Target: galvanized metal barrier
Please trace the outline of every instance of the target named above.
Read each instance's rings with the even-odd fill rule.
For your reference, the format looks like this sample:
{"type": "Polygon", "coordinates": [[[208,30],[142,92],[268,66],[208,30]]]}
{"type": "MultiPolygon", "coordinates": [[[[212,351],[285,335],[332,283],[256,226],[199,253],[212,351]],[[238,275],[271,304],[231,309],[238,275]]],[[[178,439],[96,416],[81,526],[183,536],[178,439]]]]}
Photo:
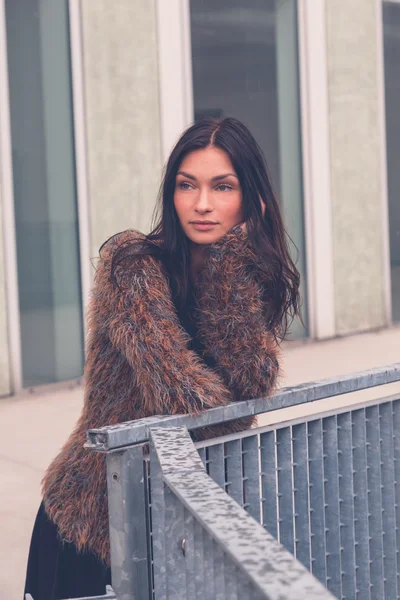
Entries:
{"type": "MultiPolygon", "coordinates": [[[[400,589],[398,557],[400,546],[399,530],[400,456],[400,407],[398,398],[376,399],[352,410],[348,408],[268,428],[260,428],[195,445],[208,473],[225,491],[301,562],[338,598],[361,600],[389,600],[399,597],[400,589]]],[[[146,419],[89,432],[88,447],[107,452],[111,537],[113,557],[113,587],[119,599],[156,598],[160,574],[157,570],[163,545],[154,535],[153,479],[155,462],[146,452],[151,435],[151,428],[185,426],[190,430],[240,417],[323,399],[400,380],[400,364],[389,367],[283,390],[268,399],[257,399],[211,410],[196,417],[186,415],[146,419]]],[[[215,585],[215,573],[206,550],[203,567],[207,585],[215,585]]],[[[175,569],[174,576],[183,578],[182,571],[175,569]]],[[[175,549],[179,548],[181,533],[175,541],[175,549]]],[[[205,591],[201,597],[214,598],[205,591]]]]}
{"type": "Polygon", "coordinates": [[[210,410],[198,416],[156,417],[89,431],[87,448],[106,453],[110,518],[113,589],[118,600],[185,598],[277,598],[330,597],[321,586],[309,591],[315,583],[276,543],[275,538],[336,597],[348,600],[392,600],[400,597],[400,401],[398,397],[381,398],[359,405],[269,427],[260,428],[196,444],[196,454],[185,431],[242,417],[319,400],[400,380],[400,363],[389,367],[283,390],[269,398],[252,400],[210,410]],[[234,542],[229,510],[248,521],[234,542]],[[254,560],[247,561],[249,547],[240,547],[250,539],[246,531],[254,532],[254,560]],[[209,490],[217,504],[207,501],[209,490]],[[221,526],[216,518],[216,511],[221,513],[221,526]],[[219,485],[210,485],[207,474],[219,485]],[[199,455],[206,470],[200,469],[199,455]]]}
{"type": "Polygon", "coordinates": [[[239,440],[217,443],[201,448],[200,452],[210,474],[272,534],[312,572],[337,598],[382,600],[398,598],[400,593],[399,569],[400,479],[400,399],[386,398],[353,410],[287,424],[242,436],[239,440]]]}

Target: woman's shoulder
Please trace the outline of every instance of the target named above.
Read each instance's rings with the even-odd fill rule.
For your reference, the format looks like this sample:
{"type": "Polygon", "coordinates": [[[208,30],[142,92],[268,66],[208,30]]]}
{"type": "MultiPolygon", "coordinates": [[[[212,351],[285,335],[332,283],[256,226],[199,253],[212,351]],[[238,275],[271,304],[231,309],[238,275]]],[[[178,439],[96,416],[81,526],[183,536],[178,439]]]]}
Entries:
{"type": "Polygon", "coordinates": [[[149,283],[153,280],[165,279],[165,272],[162,252],[159,246],[153,242],[149,241],[146,235],[136,230],[130,229],[122,232],[118,233],[107,239],[99,249],[99,262],[97,268],[97,280],[101,281],[104,277],[120,284],[132,282],[132,276],[135,275],[135,282],[139,281],[137,277],[144,278],[149,283]]]}
{"type": "Polygon", "coordinates": [[[135,245],[141,246],[141,242],[146,242],[146,235],[134,229],[127,229],[127,230],[117,233],[108,238],[99,248],[99,256],[101,260],[106,260],[113,257],[118,250],[135,245]]]}

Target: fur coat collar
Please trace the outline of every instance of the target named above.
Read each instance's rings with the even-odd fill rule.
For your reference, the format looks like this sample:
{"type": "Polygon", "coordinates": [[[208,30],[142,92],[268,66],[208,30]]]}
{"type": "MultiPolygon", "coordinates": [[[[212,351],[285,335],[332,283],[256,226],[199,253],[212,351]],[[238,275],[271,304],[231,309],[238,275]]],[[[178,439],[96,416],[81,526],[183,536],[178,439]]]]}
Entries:
{"type": "MultiPolygon", "coordinates": [[[[88,310],[88,334],[85,370],[85,390],[83,410],[74,430],[59,454],[48,468],[43,481],[43,493],[46,511],[58,528],[61,537],[83,551],[92,551],[109,565],[108,510],[104,455],[84,450],[87,430],[153,415],[184,413],[195,413],[236,400],[269,395],[275,384],[278,373],[278,350],[274,338],[267,329],[261,288],[253,269],[255,258],[241,229],[235,228],[210,247],[206,264],[196,288],[198,334],[203,346],[217,367],[211,370],[194,351],[189,349],[189,336],[180,324],[164,269],[159,260],[150,256],[139,256],[119,274],[119,287],[110,278],[112,258],[118,247],[144,237],[132,229],[113,237],[102,247],[88,310]]],[[[203,437],[225,434],[251,426],[252,419],[243,420],[201,431],[203,437]]]]}

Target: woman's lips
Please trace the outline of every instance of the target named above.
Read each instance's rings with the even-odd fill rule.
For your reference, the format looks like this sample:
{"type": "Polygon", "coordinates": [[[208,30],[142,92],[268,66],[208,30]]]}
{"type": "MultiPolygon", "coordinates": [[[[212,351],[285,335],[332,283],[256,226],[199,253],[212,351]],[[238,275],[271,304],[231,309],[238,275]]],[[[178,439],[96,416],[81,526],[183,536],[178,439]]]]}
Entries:
{"type": "Polygon", "coordinates": [[[195,222],[191,222],[191,224],[196,230],[203,231],[207,231],[212,229],[218,224],[216,223],[207,223],[195,222]]]}

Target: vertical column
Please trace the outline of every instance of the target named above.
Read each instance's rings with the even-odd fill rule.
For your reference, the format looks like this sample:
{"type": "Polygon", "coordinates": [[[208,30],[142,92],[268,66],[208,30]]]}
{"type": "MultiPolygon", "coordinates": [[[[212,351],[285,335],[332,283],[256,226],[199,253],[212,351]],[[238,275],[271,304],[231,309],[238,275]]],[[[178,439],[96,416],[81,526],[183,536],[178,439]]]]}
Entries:
{"type": "Polygon", "coordinates": [[[18,303],[18,290],[15,235],[15,222],[13,202],[13,183],[9,101],[5,7],[4,0],[0,0],[0,395],[6,395],[21,388],[21,371],[20,338],[18,303]]]}
{"type": "Polygon", "coordinates": [[[331,181],[332,199],[336,333],[343,334],[386,325],[384,228],[382,204],[382,183],[383,171],[381,155],[384,138],[380,122],[380,83],[378,57],[378,30],[376,0],[330,0],[326,5],[326,17],[328,57],[328,81],[330,133],[331,181]]]}
{"type": "Polygon", "coordinates": [[[87,127],[88,161],[91,219],[92,256],[97,256],[99,245],[112,234],[128,228],[134,228],[147,232],[149,228],[160,181],[161,163],[156,13],[154,0],[143,2],[139,0],[98,0],[94,2],[82,2],[82,17],[87,127]]]}

